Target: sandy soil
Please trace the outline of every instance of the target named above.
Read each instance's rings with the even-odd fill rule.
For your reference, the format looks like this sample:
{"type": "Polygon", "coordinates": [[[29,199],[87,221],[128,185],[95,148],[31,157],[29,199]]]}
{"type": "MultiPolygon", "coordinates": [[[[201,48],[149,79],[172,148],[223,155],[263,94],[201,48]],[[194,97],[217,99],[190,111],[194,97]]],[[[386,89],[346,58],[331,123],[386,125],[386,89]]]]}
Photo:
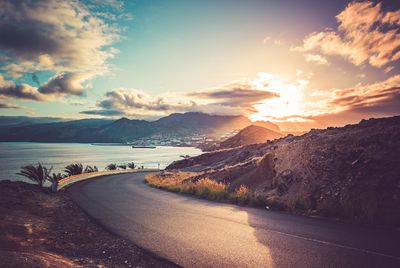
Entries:
{"type": "Polygon", "coordinates": [[[82,211],[78,206],[73,203],[66,192],[50,193],[34,185],[18,182],[0,181],[0,267],[175,267],[174,265],[147,252],[131,243],[108,232],[99,226],[82,211]]]}

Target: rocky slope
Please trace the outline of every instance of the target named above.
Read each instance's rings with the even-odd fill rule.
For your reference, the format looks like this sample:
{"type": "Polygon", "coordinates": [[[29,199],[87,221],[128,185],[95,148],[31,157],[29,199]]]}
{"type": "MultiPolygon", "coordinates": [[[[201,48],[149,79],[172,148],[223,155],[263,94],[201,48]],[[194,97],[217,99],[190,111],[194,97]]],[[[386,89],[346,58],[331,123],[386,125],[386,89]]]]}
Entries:
{"type": "Polygon", "coordinates": [[[217,151],[203,154],[199,156],[174,162],[166,169],[171,170],[182,170],[198,172],[199,175],[189,178],[191,181],[206,177],[227,183],[232,191],[242,184],[247,186],[254,191],[263,195],[273,207],[309,214],[316,214],[362,221],[367,222],[375,222],[392,224],[400,226],[400,116],[388,118],[364,120],[355,125],[350,125],[340,128],[330,128],[322,130],[313,130],[301,136],[289,136],[261,144],[250,145],[237,148],[217,151]]]}
{"type": "Polygon", "coordinates": [[[273,140],[279,138],[283,136],[281,133],[259,126],[254,125],[250,125],[240,131],[235,135],[223,141],[217,146],[213,149],[225,149],[239,147],[245,145],[255,144],[259,143],[263,143],[269,140],[273,140]]]}

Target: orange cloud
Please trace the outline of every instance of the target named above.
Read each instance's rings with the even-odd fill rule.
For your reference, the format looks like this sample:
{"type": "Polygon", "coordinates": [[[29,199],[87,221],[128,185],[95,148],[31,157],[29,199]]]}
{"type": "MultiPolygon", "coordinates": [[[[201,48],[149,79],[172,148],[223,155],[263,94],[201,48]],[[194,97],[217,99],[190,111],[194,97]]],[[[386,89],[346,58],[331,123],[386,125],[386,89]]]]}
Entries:
{"type": "Polygon", "coordinates": [[[358,66],[366,62],[375,67],[381,67],[400,58],[400,35],[399,31],[400,21],[400,10],[393,12],[384,12],[381,8],[381,3],[375,4],[370,1],[364,2],[351,2],[336,18],[339,24],[337,30],[328,30],[321,32],[316,32],[312,33],[303,40],[303,46],[292,48],[293,51],[300,51],[304,52],[315,51],[328,55],[339,55],[358,66]]]}

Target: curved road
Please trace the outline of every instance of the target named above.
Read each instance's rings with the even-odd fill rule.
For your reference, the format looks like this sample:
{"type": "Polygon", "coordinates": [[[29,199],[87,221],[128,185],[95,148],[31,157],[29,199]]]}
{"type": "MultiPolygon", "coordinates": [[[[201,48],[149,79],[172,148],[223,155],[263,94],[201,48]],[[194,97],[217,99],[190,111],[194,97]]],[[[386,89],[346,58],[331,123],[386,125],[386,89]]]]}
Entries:
{"type": "Polygon", "coordinates": [[[291,215],[259,209],[239,207],[234,205],[215,203],[196,199],[148,187],[144,183],[144,173],[107,176],[76,184],[70,187],[70,195],[83,209],[108,229],[132,241],[136,244],[178,264],[187,267],[400,267],[400,231],[367,228],[336,222],[291,215]]]}

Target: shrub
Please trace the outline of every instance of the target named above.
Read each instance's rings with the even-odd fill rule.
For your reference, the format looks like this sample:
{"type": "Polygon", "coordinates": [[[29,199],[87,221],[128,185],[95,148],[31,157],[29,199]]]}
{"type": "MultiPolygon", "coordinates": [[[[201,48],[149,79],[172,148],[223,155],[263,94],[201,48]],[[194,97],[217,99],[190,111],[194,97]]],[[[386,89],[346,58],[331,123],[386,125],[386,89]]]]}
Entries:
{"type": "Polygon", "coordinates": [[[73,163],[75,164],[71,164],[65,167],[64,172],[66,172],[68,176],[77,175],[82,174],[84,170],[83,167],[84,166],[80,163],[73,163]]]}
{"type": "Polygon", "coordinates": [[[246,204],[250,199],[251,198],[249,188],[244,185],[240,185],[240,187],[236,189],[232,195],[233,200],[239,203],[240,204],[246,204]]]}
{"type": "Polygon", "coordinates": [[[220,182],[207,178],[203,178],[196,182],[194,185],[195,194],[201,197],[204,197],[213,200],[222,200],[225,196],[227,194],[226,190],[226,186],[224,183],[220,182]]]}
{"type": "Polygon", "coordinates": [[[109,164],[106,168],[106,170],[116,170],[117,169],[117,165],[115,164],[109,164]]]}
{"type": "Polygon", "coordinates": [[[124,169],[124,171],[127,167],[127,165],[125,164],[120,164],[122,165],[118,165],[118,168],[124,169]]]}
{"type": "Polygon", "coordinates": [[[266,206],[271,207],[268,204],[268,203],[265,196],[259,193],[256,193],[252,194],[250,199],[249,201],[249,205],[257,207],[263,207],[265,208],[266,206]]]}
{"type": "Polygon", "coordinates": [[[29,165],[22,167],[20,172],[19,172],[15,174],[23,176],[35,182],[41,187],[43,187],[46,180],[50,179],[50,175],[49,175],[52,169],[52,167],[49,168],[51,169],[48,169],[40,164],[42,163],[38,163],[35,167],[35,165],[29,165]]]}
{"type": "Polygon", "coordinates": [[[200,197],[212,200],[220,201],[224,200],[228,196],[226,184],[207,178],[203,178],[195,182],[190,181],[186,181],[186,179],[193,174],[181,172],[183,173],[177,173],[165,178],[156,173],[156,175],[152,174],[146,176],[146,181],[150,186],[154,187],[161,188],[171,191],[185,193],[189,194],[193,194],[200,197]]]}
{"type": "Polygon", "coordinates": [[[135,169],[136,166],[134,162],[130,162],[132,163],[128,163],[128,167],[131,169],[135,169]]]}
{"type": "Polygon", "coordinates": [[[95,166],[91,167],[93,166],[87,165],[84,171],[84,173],[88,173],[97,172],[98,170],[99,169],[95,166]]]}

